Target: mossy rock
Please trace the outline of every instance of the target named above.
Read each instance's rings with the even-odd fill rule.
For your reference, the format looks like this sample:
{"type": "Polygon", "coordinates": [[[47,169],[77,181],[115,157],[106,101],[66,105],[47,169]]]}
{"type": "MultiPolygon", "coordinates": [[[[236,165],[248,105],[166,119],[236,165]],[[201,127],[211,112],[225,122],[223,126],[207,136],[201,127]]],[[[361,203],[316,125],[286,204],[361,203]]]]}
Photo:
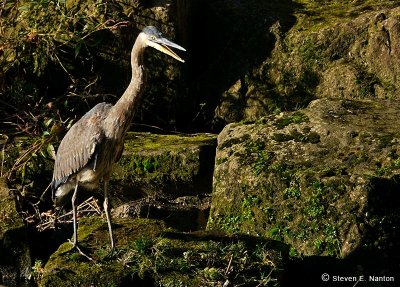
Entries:
{"type": "MultiPolygon", "coordinates": [[[[377,98],[387,99],[398,98],[400,87],[398,79],[400,59],[397,52],[400,36],[398,27],[400,19],[398,15],[400,10],[397,4],[390,0],[374,1],[369,0],[357,1],[322,1],[296,0],[294,1],[271,1],[258,5],[251,5],[251,1],[229,8],[237,12],[245,10],[249,14],[256,15],[260,11],[265,11],[264,16],[271,12],[271,22],[265,22],[270,31],[263,26],[253,25],[249,38],[243,28],[243,38],[248,38],[248,43],[259,47],[259,52],[248,57],[244,61],[259,57],[264,57],[253,62],[250,68],[237,73],[220,94],[220,101],[217,106],[215,114],[216,120],[226,123],[245,121],[257,121],[260,117],[286,110],[292,110],[307,106],[309,102],[317,98],[332,97],[354,99],[377,98]],[[250,42],[257,33],[261,35],[256,43],[250,42]],[[267,43],[262,41],[262,34],[269,35],[267,43]]],[[[234,71],[245,64],[239,61],[231,61],[230,67],[222,66],[225,70],[234,71]]],[[[241,47],[235,46],[231,49],[237,49],[241,47]]]]}
{"type": "Polygon", "coordinates": [[[187,135],[183,134],[173,135],[165,135],[145,133],[128,133],[125,142],[125,148],[122,157],[115,165],[112,172],[111,184],[115,198],[133,199],[142,194],[175,197],[183,195],[194,195],[211,193],[211,186],[216,144],[216,135],[210,134],[205,134],[187,135]]]}
{"type": "Polygon", "coordinates": [[[31,260],[26,227],[24,222],[16,207],[16,201],[14,196],[8,188],[5,179],[1,177],[0,180],[0,278],[1,282],[9,284],[15,284],[21,280],[30,278],[31,274],[31,260]]]}
{"type": "Polygon", "coordinates": [[[268,282],[276,282],[280,275],[279,269],[283,264],[288,252],[287,246],[274,241],[251,237],[232,237],[221,234],[217,235],[212,233],[180,233],[166,227],[162,221],[146,219],[117,219],[114,224],[114,234],[116,241],[116,252],[110,252],[107,225],[104,219],[95,217],[81,219],[78,232],[81,248],[95,261],[89,261],[78,253],[70,250],[72,244],[64,243],[51,257],[38,277],[38,286],[114,286],[150,286],[221,286],[227,280],[233,284],[248,283],[252,286],[262,283],[269,287],[268,282]]]}
{"type": "Polygon", "coordinates": [[[400,222],[400,202],[398,178],[400,173],[400,129],[398,101],[366,101],[321,99],[314,101],[306,109],[268,117],[254,124],[230,124],[219,134],[210,215],[207,228],[211,230],[222,230],[234,233],[239,232],[273,238],[291,245],[295,253],[307,256],[320,255],[342,258],[361,250],[380,250],[384,255],[399,249],[399,233],[392,228],[400,222]]]}

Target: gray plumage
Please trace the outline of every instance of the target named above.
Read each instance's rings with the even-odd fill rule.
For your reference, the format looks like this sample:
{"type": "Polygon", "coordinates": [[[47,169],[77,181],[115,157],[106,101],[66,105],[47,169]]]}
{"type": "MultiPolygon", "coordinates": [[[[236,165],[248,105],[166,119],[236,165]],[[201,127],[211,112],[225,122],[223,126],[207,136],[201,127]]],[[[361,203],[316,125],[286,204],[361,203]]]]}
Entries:
{"type": "Polygon", "coordinates": [[[107,188],[112,166],[120,157],[123,150],[124,136],[128,130],[143,91],[144,82],[143,53],[145,48],[150,46],[182,62],[185,62],[169,48],[185,49],[163,37],[156,28],[149,26],[144,29],[137,38],[131,52],[132,79],[126,90],[116,104],[100,103],[95,106],[71,127],[61,142],[57,151],[51,186],[55,196],[55,204],[59,205],[64,203],[64,198],[73,191],[72,200],[74,236],[72,246],[78,248],[77,229],[77,218],[75,202],[78,188],[83,187],[90,190],[98,187],[100,180],[104,181],[104,209],[106,214],[112,248],[114,248],[114,241],[112,233],[111,220],[108,205],[108,193],[107,188]]]}
{"type": "MultiPolygon", "coordinates": [[[[54,167],[52,187],[55,191],[59,186],[67,181],[69,177],[86,166],[90,167],[94,170],[96,170],[99,151],[101,145],[105,139],[104,131],[99,123],[103,122],[111,109],[112,105],[107,103],[99,103],[86,114],[74,125],[71,128],[65,136],[58,149],[56,160],[54,167]],[[80,143],[77,145],[71,145],[72,142],[80,143]]],[[[56,196],[55,200],[62,200],[62,198],[56,196]]]]}

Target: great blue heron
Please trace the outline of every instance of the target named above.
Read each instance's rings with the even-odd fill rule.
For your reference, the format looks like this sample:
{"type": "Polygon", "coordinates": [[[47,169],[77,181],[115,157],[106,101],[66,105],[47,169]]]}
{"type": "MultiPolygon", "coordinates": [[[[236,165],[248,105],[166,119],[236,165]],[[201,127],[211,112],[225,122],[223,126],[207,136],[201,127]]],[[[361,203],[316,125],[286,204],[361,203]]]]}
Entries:
{"type": "Polygon", "coordinates": [[[104,181],[104,208],[107,220],[112,249],[114,249],[114,244],[108,200],[108,184],[112,165],[118,160],[122,153],[125,134],[128,130],[143,91],[144,85],[143,75],[144,71],[143,62],[143,55],[146,47],[152,47],[180,61],[185,62],[170,48],[174,48],[185,51],[185,49],[163,37],[161,33],[153,26],[148,26],[139,34],[132,49],[131,54],[132,78],[126,90],[114,106],[108,103],[99,103],[88,112],[77,122],[71,127],[61,142],[56,155],[52,184],[52,189],[55,194],[55,204],[59,204],[66,195],[73,191],[72,199],[73,221],[73,248],[78,248],[77,227],[77,214],[75,202],[79,186],[89,190],[98,187],[100,179],[104,181]]]}

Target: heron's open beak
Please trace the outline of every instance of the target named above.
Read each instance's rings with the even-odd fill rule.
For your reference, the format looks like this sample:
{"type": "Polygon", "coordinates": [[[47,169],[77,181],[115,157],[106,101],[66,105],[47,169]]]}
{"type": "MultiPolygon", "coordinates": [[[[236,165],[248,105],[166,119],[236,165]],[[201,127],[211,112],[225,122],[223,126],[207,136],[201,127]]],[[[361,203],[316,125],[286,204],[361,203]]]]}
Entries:
{"type": "Polygon", "coordinates": [[[186,49],[172,42],[165,38],[160,38],[153,40],[149,40],[147,44],[152,47],[170,56],[179,61],[184,62],[186,62],[176,54],[171,48],[180,49],[178,50],[186,51],[186,49]]]}

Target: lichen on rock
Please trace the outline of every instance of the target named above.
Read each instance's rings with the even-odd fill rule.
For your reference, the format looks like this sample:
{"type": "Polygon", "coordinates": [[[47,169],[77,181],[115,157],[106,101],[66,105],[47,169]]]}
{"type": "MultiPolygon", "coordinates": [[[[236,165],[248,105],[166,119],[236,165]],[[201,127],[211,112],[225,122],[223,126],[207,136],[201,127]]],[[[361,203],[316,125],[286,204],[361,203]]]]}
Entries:
{"type": "Polygon", "coordinates": [[[381,228],[379,222],[385,218],[393,224],[400,221],[400,210],[393,205],[399,202],[397,179],[400,172],[400,136],[397,103],[390,101],[368,101],[319,99],[312,102],[306,109],[268,117],[258,123],[250,124],[230,124],[219,134],[214,176],[212,200],[208,229],[232,232],[240,232],[269,237],[286,242],[292,246],[298,254],[309,255],[328,255],[336,257],[344,257],[362,248],[380,248],[384,250],[391,247],[385,245],[388,239],[395,240],[396,236],[389,227],[381,228]],[[368,233],[372,229],[381,231],[374,233],[368,233]]]}

